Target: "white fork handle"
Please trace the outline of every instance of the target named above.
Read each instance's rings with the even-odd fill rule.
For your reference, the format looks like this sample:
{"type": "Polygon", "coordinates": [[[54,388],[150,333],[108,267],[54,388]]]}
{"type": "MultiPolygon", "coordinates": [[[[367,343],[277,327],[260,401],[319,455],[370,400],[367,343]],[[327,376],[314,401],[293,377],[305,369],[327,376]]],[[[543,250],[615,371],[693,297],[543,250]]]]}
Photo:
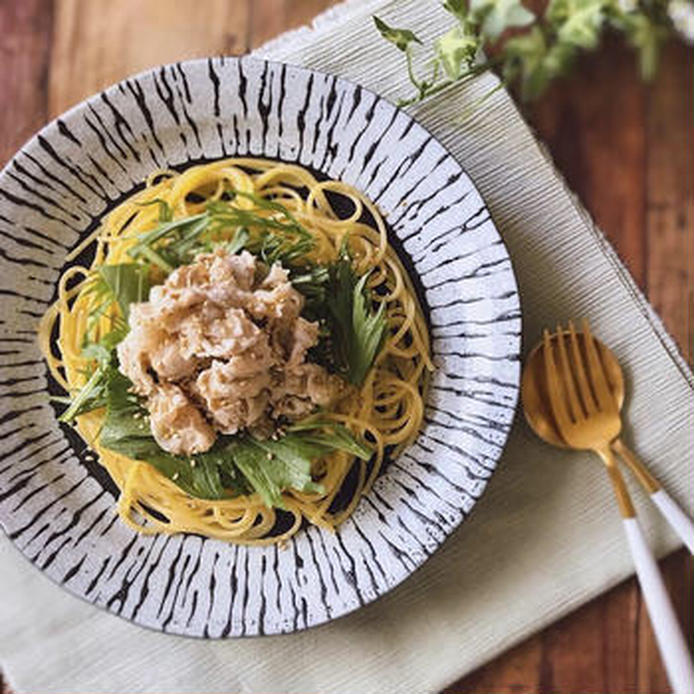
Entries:
{"type": "Polygon", "coordinates": [[[662,487],[656,478],[652,475],[648,469],[626,445],[619,436],[612,443],[612,449],[619,454],[643,487],[650,495],[652,500],[663,516],[687,547],[690,553],[694,554],[694,524],[690,518],[662,487]]]}
{"type": "Polygon", "coordinates": [[[668,678],[673,689],[673,694],[692,694],[694,690],[694,670],[691,656],[657,565],[636,517],[623,519],[625,530],[635,565],[638,578],[668,678]]]}
{"type": "Polygon", "coordinates": [[[663,488],[651,494],[651,498],[664,517],[682,540],[690,552],[694,555],[694,524],[681,508],[670,496],[663,488]]]}

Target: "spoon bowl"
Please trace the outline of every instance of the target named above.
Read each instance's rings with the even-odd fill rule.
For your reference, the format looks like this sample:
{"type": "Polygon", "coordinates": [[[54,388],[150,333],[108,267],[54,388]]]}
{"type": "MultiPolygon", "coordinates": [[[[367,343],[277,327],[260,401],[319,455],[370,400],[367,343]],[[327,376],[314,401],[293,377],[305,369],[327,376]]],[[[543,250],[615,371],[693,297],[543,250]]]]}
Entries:
{"type": "MultiPolygon", "coordinates": [[[[525,418],[532,430],[542,439],[555,447],[568,448],[558,431],[550,408],[546,382],[544,345],[541,341],[533,349],[526,360],[521,383],[521,396],[525,418]]],[[[606,374],[609,388],[617,404],[618,411],[622,408],[625,396],[624,381],[621,367],[614,353],[600,341],[593,337],[592,338],[598,349],[606,374]]],[[[568,347],[570,336],[568,331],[552,334],[550,339],[553,344],[561,337],[568,347]]],[[[581,348],[585,351],[585,341],[583,333],[579,332],[577,336],[581,348]]]]}
{"type": "Polygon", "coordinates": [[[673,528],[694,552],[694,524],[669,496],[647,469],[620,439],[621,423],[620,412],[624,402],[624,381],[620,365],[612,352],[591,335],[588,324],[584,320],[583,333],[577,333],[571,321],[568,332],[559,326],[555,334],[544,331],[543,340],[529,355],[522,375],[521,390],[524,413],[529,425],[540,438],[557,447],[594,451],[603,461],[614,491],[646,604],[673,691],[679,694],[694,692],[694,672],[689,651],[657,565],[636,516],[636,511],[614,455],[619,453],[673,528]]]}

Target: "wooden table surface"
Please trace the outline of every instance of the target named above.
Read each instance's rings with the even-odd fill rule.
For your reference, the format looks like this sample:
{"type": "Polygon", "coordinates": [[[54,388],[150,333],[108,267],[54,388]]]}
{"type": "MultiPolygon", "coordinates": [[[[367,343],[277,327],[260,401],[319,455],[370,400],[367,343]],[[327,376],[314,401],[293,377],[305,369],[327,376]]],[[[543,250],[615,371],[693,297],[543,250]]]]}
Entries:
{"type": "MultiPolygon", "coordinates": [[[[555,86],[536,106],[522,108],[571,186],[616,247],[691,364],[693,331],[692,234],[694,203],[694,148],[692,144],[694,70],[691,50],[675,42],[667,48],[657,82],[650,87],[640,84],[630,51],[610,42],[599,54],[581,59],[572,77],[555,86]]],[[[128,75],[157,64],[201,56],[243,53],[286,29],[305,23],[336,0],[14,0],[0,0],[0,48],[4,66],[0,76],[0,164],[4,164],[22,143],[49,120],[77,102],[128,75]]],[[[637,584],[633,578],[451,686],[447,693],[610,694],[649,694],[669,691],[637,584]]],[[[682,550],[661,563],[686,634],[694,635],[694,563],[682,550]]]]}

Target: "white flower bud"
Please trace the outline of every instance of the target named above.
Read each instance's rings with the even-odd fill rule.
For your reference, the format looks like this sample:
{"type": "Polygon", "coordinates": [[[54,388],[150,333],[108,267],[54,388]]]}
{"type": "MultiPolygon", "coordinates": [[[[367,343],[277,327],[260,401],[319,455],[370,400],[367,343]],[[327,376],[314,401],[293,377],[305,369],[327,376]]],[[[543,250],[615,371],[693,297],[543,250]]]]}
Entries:
{"type": "Polygon", "coordinates": [[[677,32],[689,43],[694,43],[694,5],[686,0],[672,0],[668,5],[668,13],[677,32]]]}

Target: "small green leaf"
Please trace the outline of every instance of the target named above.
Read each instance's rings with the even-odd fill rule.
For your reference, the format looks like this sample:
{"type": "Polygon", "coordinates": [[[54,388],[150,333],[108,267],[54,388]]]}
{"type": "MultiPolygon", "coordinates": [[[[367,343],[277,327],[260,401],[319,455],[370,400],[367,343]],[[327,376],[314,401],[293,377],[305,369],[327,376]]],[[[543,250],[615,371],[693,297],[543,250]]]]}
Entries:
{"type": "Polygon", "coordinates": [[[366,284],[368,276],[364,275],[355,286],[353,295],[352,326],[353,331],[350,352],[348,378],[350,382],[358,385],[363,382],[383,342],[387,327],[385,316],[385,303],[381,303],[377,311],[371,310],[367,295],[366,284]]]}
{"type": "Polygon", "coordinates": [[[387,326],[385,319],[385,304],[381,304],[378,310],[374,311],[370,291],[366,286],[368,274],[358,278],[353,269],[350,255],[343,249],[341,257],[329,268],[330,282],[326,291],[327,315],[323,316],[329,328],[333,358],[338,371],[351,383],[359,386],[366,376],[384,339],[387,326]]]}
{"type": "Polygon", "coordinates": [[[70,400],[70,406],[59,416],[58,421],[66,423],[72,423],[76,417],[86,413],[106,406],[106,392],[104,371],[101,367],[95,370],[76,396],[70,400]]]}
{"type": "Polygon", "coordinates": [[[534,98],[546,87],[551,77],[545,62],[547,54],[547,45],[543,34],[539,27],[535,26],[527,33],[510,39],[505,43],[505,56],[502,71],[504,79],[507,83],[520,79],[522,97],[525,99],[534,98]]]}
{"type": "Polygon", "coordinates": [[[149,272],[147,267],[133,263],[111,265],[103,265],[99,267],[98,275],[108,289],[109,293],[118,304],[126,323],[129,317],[130,304],[138,303],[146,300],[149,294],[149,272]]]}
{"type": "Polygon", "coordinates": [[[100,436],[100,444],[109,449],[139,460],[144,460],[146,456],[166,453],[156,444],[146,420],[147,412],[135,394],[131,392],[132,382],[115,368],[110,371],[107,377],[107,415],[100,436]]]}
{"type": "Polygon", "coordinates": [[[491,41],[495,41],[506,29],[527,26],[533,23],[535,15],[523,6],[520,0],[470,0],[470,14],[481,26],[481,32],[483,36],[491,41]]]}
{"type": "Polygon", "coordinates": [[[249,238],[249,234],[247,230],[239,227],[230,241],[225,241],[213,244],[214,248],[223,248],[230,254],[236,254],[243,250],[247,243],[249,238]]]}
{"type": "Polygon", "coordinates": [[[559,42],[579,48],[588,50],[593,49],[597,46],[604,21],[604,0],[573,0],[567,18],[558,26],[557,37],[559,42]]]}
{"type": "Polygon", "coordinates": [[[382,37],[395,45],[400,51],[406,51],[409,45],[414,42],[422,44],[422,41],[411,31],[407,29],[399,29],[391,27],[378,17],[374,15],[373,18],[375,24],[382,37]]]}
{"type": "Polygon", "coordinates": [[[447,76],[454,80],[460,76],[464,69],[469,69],[473,63],[480,45],[479,38],[473,33],[467,30],[461,25],[456,25],[434,43],[437,56],[447,76]]]}
{"type": "Polygon", "coordinates": [[[282,497],[282,488],[270,473],[267,464],[267,455],[262,449],[249,443],[243,442],[234,446],[233,451],[233,461],[248,482],[252,490],[259,494],[266,506],[284,508],[282,497]]]}
{"type": "Polygon", "coordinates": [[[640,12],[626,13],[615,18],[612,23],[625,33],[628,42],[638,53],[640,72],[643,79],[647,81],[653,79],[657,70],[660,50],[668,35],[667,29],[659,25],[646,15],[640,12]]]}
{"type": "Polygon", "coordinates": [[[467,20],[468,14],[466,3],[466,0],[446,0],[443,4],[444,9],[456,17],[459,21],[463,22],[467,20]]]}
{"type": "Polygon", "coordinates": [[[137,203],[138,206],[143,207],[154,205],[158,205],[159,209],[159,222],[167,222],[173,220],[173,211],[168,202],[162,199],[157,198],[146,202],[137,203]]]}

